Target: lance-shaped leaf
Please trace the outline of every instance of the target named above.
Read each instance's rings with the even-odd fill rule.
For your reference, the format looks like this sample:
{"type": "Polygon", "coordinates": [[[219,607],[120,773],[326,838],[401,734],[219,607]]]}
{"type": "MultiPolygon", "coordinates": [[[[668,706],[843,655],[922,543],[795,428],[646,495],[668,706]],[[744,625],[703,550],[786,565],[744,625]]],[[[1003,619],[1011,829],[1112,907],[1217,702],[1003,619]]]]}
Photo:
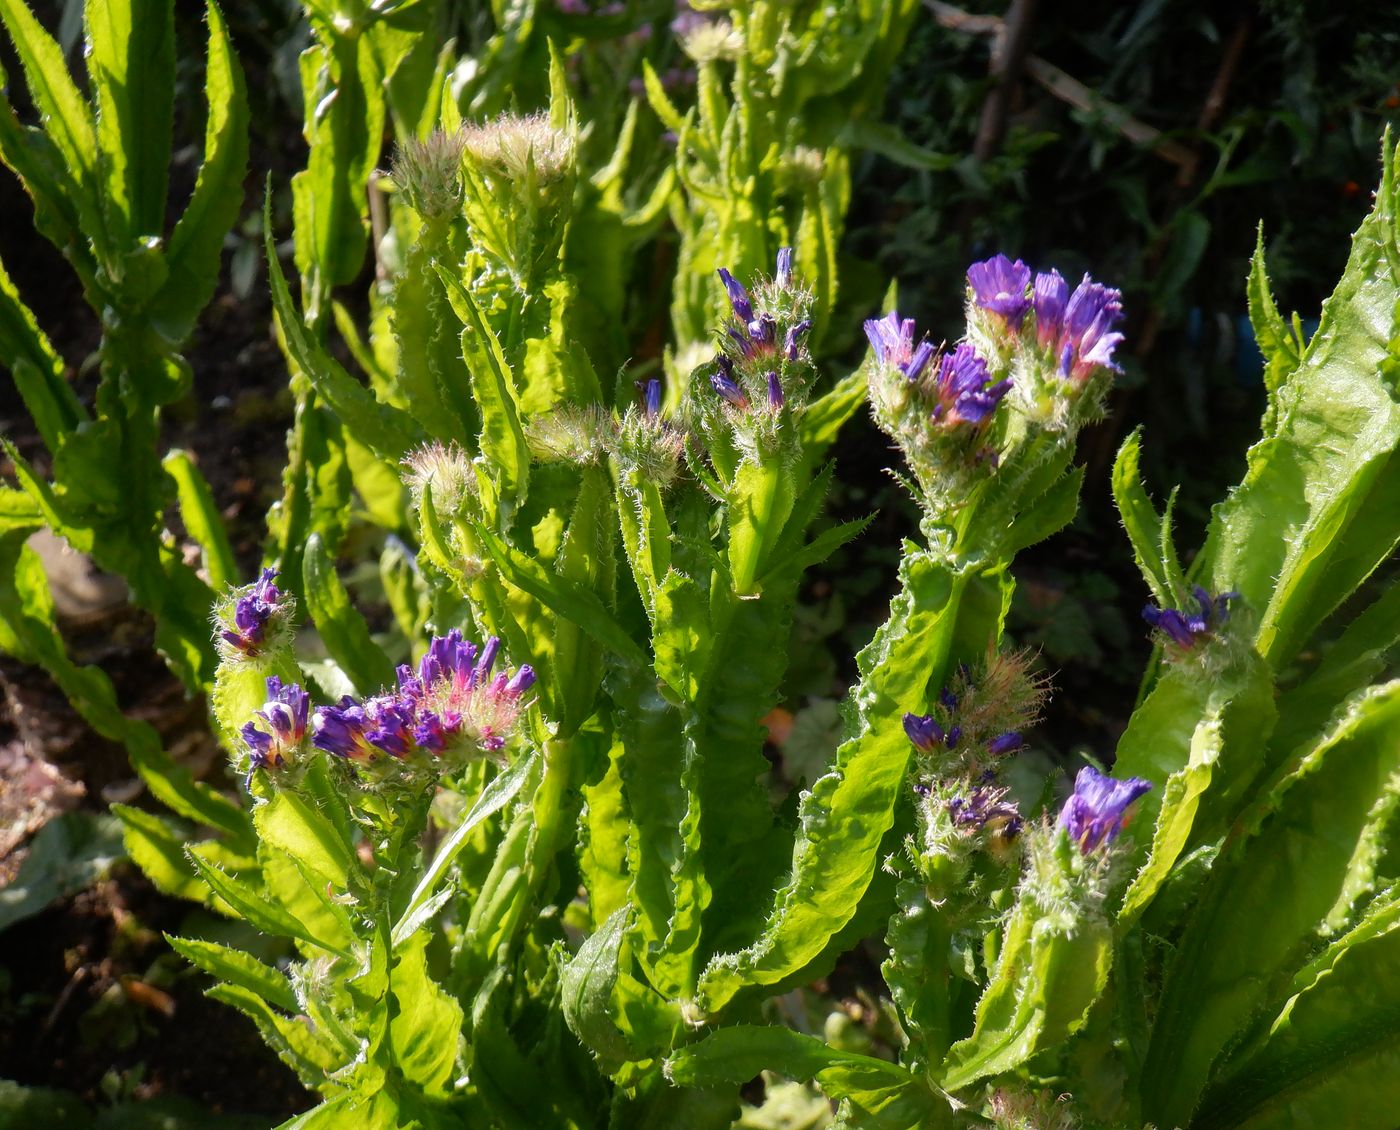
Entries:
{"type": "Polygon", "coordinates": [[[461,338],[463,356],[471,375],[473,392],[481,417],[481,450],[490,460],[501,480],[499,494],[511,502],[512,508],[523,503],[528,483],[529,453],[520,422],[516,390],[500,344],[475,299],[453,272],[436,263],[435,268],[445,287],[451,304],[464,327],[461,338]]]}
{"type": "Polygon", "coordinates": [[[1334,728],[1315,747],[1302,751],[1275,786],[1265,791],[1236,824],[1232,843],[1220,857],[1170,964],[1142,1077],[1143,1114],[1160,1125],[1186,1125],[1218,1059],[1271,997],[1278,979],[1287,979],[1302,964],[1347,888],[1357,889],[1357,868],[1375,853],[1365,834],[1393,775],[1400,771],[1400,748],[1393,739],[1400,712],[1400,683],[1389,683],[1358,696],[1334,728]]]}
{"type": "Polygon", "coordinates": [[[217,284],[224,239],[240,215],[243,201],[243,182],[247,171],[249,117],[243,74],[227,32],[226,22],[213,0],[207,0],[208,50],[204,93],[208,109],[203,157],[192,196],[176,224],[166,252],[167,278],[150,305],[151,320],[168,339],[179,342],[191,333],[198,313],[209,301],[217,284]]]}
{"type": "Polygon", "coordinates": [[[395,1064],[407,1081],[428,1095],[443,1095],[450,1089],[464,1017],[461,1005],[441,988],[428,972],[425,949],[428,942],[427,933],[415,933],[407,943],[395,949],[395,960],[390,972],[390,987],[396,1006],[390,1025],[395,1064]]]}
{"type": "Polygon", "coordinates": [[[303,588],[308,611],[330,654],[350,678],[360,694],[367,695],[392,682],[394,675],[393,664],[373,640],[362,614],[351,605],[348,595],[335,569],[335,563],[319,534],[313,534],[307,543],[303,565],[303,588]]]}
{"type": "Polygon", "coordinates": [[[85,5],[87,71],[96,106],[96,139],[103,179],[103,204],[111,235],[120,252],[130,240],[163,234],[171,147],[175,77],[173,0],[93,0],[85,5]]]}
{"type": "Polygon", "coordinates": [[[1293,656],[1315,626],[1395,546],[1396,528],[1376,511],[1377,488],[1390,500],[1400,488],[1386,487],[1400,435],[1400,409],[1386,371],[1395,359],[1391,349],[1400,301],[1400,263],[1395,261],[1397,193],[1395,154],[1386,138],[1383,177],[1374,209],[1356,233],[1345,273],[1323,308],[1320,326],[1295,371],[1276,389],[1277,416],[1271,432],[1249,452],[1248,470],[1241,485],[1216,509],[1198,572],[1212,593],[1235,589],[1260,611],[1257,649],[1276,669],[1293,656]],[[1331,576],[1332,566],[1344,557],[1350,558],[1341,576],[1331,576]]]}
{"type": "Polygon", "coordinates": [[[892,602],[890,619],[857,660],[862,679],[852,693],[854,735],[838,749],[835,767],[818,781],[800,804],[801,831],[794,845],[791,876],[777,896],[762,935],[745,950],[719,956],[710,963],[701,980],[702,1003],[712,1012],[721,1008],[746,984],[773,984],[810,962],[824,949],[827,940],[853,916],[874,872],[881,840],[891,824],[912,748],[900,722],[903,711],[922,709],[931,677],[940,680],[956,618],[952,576],[933,559],[911,549],[901,563],[902,590],[892,602]]]}
{"type": "Polygon", "coordinates": [[[0,367],[8,370],[50,453],[56,452],[65,436],[88,417],[63,374],[63,363],[38,325],[34,315],[22,301],[4,266],[0,262],[0,367]]]}
{"type": "Polygon", "coordinates": [[[1180,578],[1172,575],[1162,555],[1160,541],[1163,522],[1142,485],[1139,471],[1141,435],[1140,429],[1130,434],[1120,448],[1113,467],[1112,484],[1114,500],[1140,570],[1156,601],[1163,608],[1173,607],[1181,591],[1180,578]]]}
{"type": "Polygon", "coordinates": [[[1400,996],[1400,905],[1393,893],[1380,899],[1358,928],[1337,940],[1295,976],[1283,1006],[1266,1009],[1257,1040],[1246,1043],[1221,1070],[1219,1080],[1208,1092],[1191,1126],[1209,1130],[1237,1127],[1255,1130],[1280,1127],[1385,1125],[1400,1102],[1400,1050],[1393,1039],[1400,996]]]}
{"type": "Polygon", "coordinates": [[[478,798],[469,812],[440,846],[433,860],[419,881],[393,930],[392,938],[395,948],[427,921],[422,909],[433,901],[457,858],[478,826],[509,803],[537,770],[537,757],[532,755],[516,762],[508,769],[497,776],[478,798]]]}
{"type": "Polygon", "coordinates": [[[422,437],[406,413],[378,401],[372,392],[349,375],[307,331],[292,298],[278,260],[272,232],[270,195],[264,205],[265,244],[273,302],[288,354],[347,428],[381,457],[391,462],[398,462],[422,437]]]}
{"type": "Polygon", "coordinates": [[[218,510],[209,484],[188,452],[181,450],[171,450],[162,461],[162,466],[175,482],[180,505],[181,517],[190,536],[199,545],[209,586],[220,593],[237,579],[237,568],[222,518],[218,510]]]}
{"type": "Polygon", "coordinates": [[[175,951],[217,979],[236,985],[255,994],[270,1005],[292,1014],[300,1011],[296,997],[286,976],[249,954],[215,942],[166,934],[166,939],[175,951]]]}
{"type": "Polygon", "coordinates": [[[818,1039],[781,1027],[739,1026],[717,1030],[700,1042],[675,1052],[666,1062],[666,1072],[675,1082],[688,1086],[712,1086],[724,1083],[745,1083],[767,1069],[799,1079],[814,1079],[830,1097],[850,1101],[870,1118],[856,1123],[886,1130],[918,1125],[933,1130],[955,1124],[948,1101],[933,1093],[924,1082],[897,1065],[881,1059],[835,1049],[818,1039]]]}
{"type": "Polygon", "coordinates": [[[1294,328],[1288,325],[1280,314],[1271,292],[1266,271],[1262,222],[1257,231],[1256,246],[1251,262],[1246,291],[1249,316],[1255,339],[1265,360],[1264,383],[1270,395],[1270,409],[1265,422],[1264,431],[1266,435],[1272,432],[1277,390],[1299,364],[1306,345],[1294,328]]]}

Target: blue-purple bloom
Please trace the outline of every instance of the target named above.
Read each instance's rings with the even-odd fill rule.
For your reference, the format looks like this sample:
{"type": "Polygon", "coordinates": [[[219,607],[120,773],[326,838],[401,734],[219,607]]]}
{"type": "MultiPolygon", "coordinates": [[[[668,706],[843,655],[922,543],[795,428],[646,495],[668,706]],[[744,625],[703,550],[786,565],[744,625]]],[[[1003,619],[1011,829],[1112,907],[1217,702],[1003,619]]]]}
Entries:
{"type": "Polygon", "coordinates": [[[967,272],[967,280],[972,289],[974,302],[980,307],[1003,317],[1011,330],[1019,330],[1023,317],[1030,304],[1026,291],[1031,282],[1031,270],[1024,262],[1017,260],[1013,262],[1002,253],[990,259],[971,265],[967,272]]]}
{"type": "Polygon", "coordinates": [[[269,623],[274,615],[280,610],[284,597],[274,582],[279,570],[274,568],[263,569],[260,579],[249,587],[247,591],[235,601],[233,618],[234,628],[222,630],[221,637],[228,644],[245,655],[256,656],[265,642],[269,623]]]}
{"type": "Polygon", "coordinates": [[[283,684],[277,676],[270,676],[265,680],[268,699],[261,710],[254,713],[254,718],[261,721],[249,721],[241,728],[241,735],[248,748],[251,768],[281,768],[296,753],[303,741],[308,722],[309,696],[297,683],[283,684]]]}
{"type": "Polygon", "coordinates": [[[748,398],[733,377],[733,364],[727,357],[720,355],[715,358],[716,370],[710,377],[711,386],[717,394],[731,406],[741,410],[747,409],[749,405],[748,398]]]}
{"type": "Polygon", "coordinates": [[[1016,731],[1009,731],[992,738],[987,744],[988,753],[999,756],[1019,750],[1024,744],[1022,734],[1016,731]]]}
{"type": "Polygon", "coordinates": [[[915,324],[912,319],[900,319],[898,312],[892,312],[883,318],[866,320],[864,330],[880,363],[900,370],[910,382],[917,380],[938,351],[930,342],[922,341],[916,346],[914,342],[915,324]]]}
{"type": "Polygon", "coordinates": [[[1201,586],[1193,586],[1192,595],[1197,605],[1197,610],[1161,609],[1149,602],[1142,611],[1143,618],[1154,628],[1164,633],[1174,644],[1183,649],[1191,649],[1201,640],[1210,636],[1228,621],[1230,600],[1238,599],[1240,593],[1231,591],[1213,597],[1201,586]]]}
{"type": "Polygon", "coordinates": [[[954,725],[945,731],[933,715],[916,715],[912,713],[905,713],[903,723],[906,734],[915,747],[924,752],[930,752],[939,745],[949,749],[956,747],[962,736],[962,727],[954,725]]]}
{"type": "Polygon", "coordinates": [[[431,641],[416,670],[404,664],[397,669],[398,691],[379,695],[360,703],[347,696],[337,706],[317,708],[313,721],[313,744],[319,749],[350,760],[373,761],[383,754],[402,759],[418,749],[440,754],[453,746],[471,743],[490,752],[502,748],[519,711],[521,698],[535,682],[535,672],[524,664],[513,674],[491,672],[501,644],[498,638],[490,637],[480,650],[455,630],[431,641]]]}
{"type": "Polygon", "coordinates": [[[767,374],[767,387],[768,407],[774,412],[778,411],[784,406],[785,396],[777,371],[770,370],[767,374]]]}
{"type": "Polygon", "coordinates": [[[651,378],[647,380],[636,382],[638,390],[641,394],[644,417],[648,420],[656,420],[660,416],[662,401],[662,388],[660,380],[656,378],[651,378]]]}
{"type": "Polygon", "coordinates": [[[1101,774],[1091,766],[1085,766],[1077,775],[1074,790],[1059,815],[1057,826],[1065,830],[1085,855],[1089,854],[1105,843],[1112,843],[1122,831],[1131,815],[1130,806],[1153,787],[1150,782],[1138,777],[1120,781],[1101,774]]]}
{"type": "Polygon", "coordinates": [[[787,332],[785,339],[783,351],[785,358],[789,361],[797,361],[800,353],[801,340],[812,327],[812,322],[808,318],[794,324],[787,332]]]}
{"type": "Polygon", "coordinates": [[[1086,274],[1065,305],[1059,337],[1060,367],[1062,376],[1079,380],[1085,379],[1097,366],[1117,370],[1112,360],[1114,349],[1125,337],[1112,329],[1122,319],[1121,291],[1095,282],[1086,274]]]}
{"type": "Polygon", "coordinates": [[[775,284],[781,288],[787,288],[791,282],[793,247],[782,247],[777,254],[775,284]]]}
{"type": "Polygon", "coordinates": [[[1000,831],[1007,839],[1019,832],[1023,822],[1015,803],[1008,802],[1006,789],[992,786],[977,786],[967,794],[953,797],[946,804],[954,826],[966,830],[978,830],[989,827],[1000,831]]]}
{"type": "Polygon", "coordinates": [[[942,358],[939,371],[938,388],[940,402],[933,411],[934,418],[980,425],[988,419],[1011,386],[1009,378],[989,386],[990,374],[986,363],[970,343],[964,342],[942,358]]]}
{"type": "Polygon", "coordinates": [[[1049,348],[1057,339],[1061,329],[1065,307],[1069,297],[1068,285],[1058,271],[1053,269],[1046,273],[1037,273],[1033,288],[1033,303],[1036,322],[1037,340],[1042,348],[1049,348]]]}
{"type": "Polygon", "coordinates": [[[754,313],[748,292],[740,282],[725,268],[719,268],[718,273],[727,292],[735,317],[746,326],[754,320],[754,313]]]}

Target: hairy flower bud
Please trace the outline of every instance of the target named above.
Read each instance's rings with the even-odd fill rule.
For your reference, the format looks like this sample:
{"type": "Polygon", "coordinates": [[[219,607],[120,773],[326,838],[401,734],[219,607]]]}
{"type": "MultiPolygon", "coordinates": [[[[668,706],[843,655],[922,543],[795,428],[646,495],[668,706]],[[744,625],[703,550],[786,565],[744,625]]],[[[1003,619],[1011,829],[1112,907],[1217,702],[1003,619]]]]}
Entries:
{"type": "Polygon", "coordinates": [[[395,154],[391,175],[394,182],[405,194],[411,206],[425,219],[436,220],[458,213],[463,203],[462,162],[467,139],[463,132],[450,133],[435,131],[424,141],[410,139],[400,144],[395,154]]]}
{"type": "Polygon", "coordinates": [[[258,582],[231,591],[216,610],[215,619],[217,631],[216,640],[220,653],[227,660],[260,657],[288,640],[295,601],[291,594],[284,594],[274,582],[279,572],[276,568],[263,569],[258,582]]]}

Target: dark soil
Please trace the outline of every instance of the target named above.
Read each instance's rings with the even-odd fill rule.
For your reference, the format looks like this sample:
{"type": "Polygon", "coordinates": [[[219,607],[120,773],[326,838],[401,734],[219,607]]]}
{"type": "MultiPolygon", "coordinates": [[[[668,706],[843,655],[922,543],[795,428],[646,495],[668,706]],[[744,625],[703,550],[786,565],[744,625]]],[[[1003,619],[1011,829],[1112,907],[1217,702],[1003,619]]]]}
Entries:
{"type": "Polygon", "coordinates": [[[168,948],[161,931],[179,932],[190,905],[158,894],[135,868],[121,864],[106,881],[0,934],[0,1076],[28,1086],[45,1086],[74,1092],[90,1103],[110,1097],[118,1080],[122,1097],[139,1100],[172,1093],[197,1101],[211,1112],[261,1115],[278,1122],[314,1104],[293,1073],[266,1048],[253,1024],[232,1009],[203,997],[210,980],[185,966],[168,948]]]}

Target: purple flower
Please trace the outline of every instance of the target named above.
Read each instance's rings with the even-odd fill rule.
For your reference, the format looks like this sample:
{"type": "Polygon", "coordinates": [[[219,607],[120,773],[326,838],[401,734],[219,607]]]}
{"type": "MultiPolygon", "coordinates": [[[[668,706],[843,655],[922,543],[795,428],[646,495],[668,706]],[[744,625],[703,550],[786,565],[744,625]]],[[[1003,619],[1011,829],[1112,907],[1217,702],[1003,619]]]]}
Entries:
{"type": "Polygon", "coordinates": [[[785,289],[790,285],[792,268],[793,248],[789,247],[782,247],[777,254],[775,282],[778,287],[785,289]]]}
{"type": "Polygon", "coordinates": [[[747,328],[751,344],[749,354],[769,354],[775,349],[777,341],[777,327],[775,319],[770,315],[765,313],[750,323],[747,328]]]}
{"type": "Polygon", "coordinates": [[[1033,303],[1036,321],[1037,339],[1042,348],[1048,348],[1057,340],[1062,328],[1062,320],[1069,293],[1067,284],[1057,271],[1053,269],[1047,273],[1037,273],[1033,288],[1033,303]]]}
{"type": "Polygon", "coordinates": [[[1060,341],[1062,375],[1082,381],[1098,366],[1117,370],[1112,361],[1113,350],[1125,338],[1121,333],[1111,332],[1122,317],[1121,292],[1094,282],[1087,274],[1065,304],[1060,341]]]}
{"type": "Polygon", "coordinates": [[[990,827],[998,829],[1008,838],[1016,834],[1020,829],[1022,822],[1019,812],[1015,805],[1006,799],[1007,793],[1004,788],[989,786],[974,787],[966,796],[955,796],[948,801],[947,808],[955,827],[970,831],[990,827]]]}
{"type": "Polygon", "coordinates": [[[754,321],[754,313],[748,293],[745,289],[726,268],[719,268],[718,273],[728,294],[729,300],[735,316],[740,322],[746,325],[754,321]]]}
{"type": "Polygon", "coordinates": [[[374,759],[376,750],[365,740],[366,715],[364,709],[351,696],[344,696],[336,706],[317,707],[312,716],[313,746],[332,755],[350,760],[367,762],[374,759]]]}
{"type": "Polygon", "coordinates": [[[234,628],[221,630],[221,638],[233,648],[247,656],[256,656],[265,642],[269,623],[274,615],[281,610],[284,596],[273,582],[279,572],[274,568],[263,569],[260,578],[236,599],[233,612],[234,628]]]}
{"type": "Polygon", "coordinates": [[[1002,253],[993,258],[971,265],[967,272],[967,280],[972,289],[974,302],[980,307],[1003,317],[1011,329],[1019,330],[1022,319],[1030,304],[1025,293],[1031,281],[1031,269],[1019,259],[1013,262],[1002,253]]]}
{"type": "Polygon", "coordinates": [[[1150,781],[1132,777],[1123,782],[1104,775],[1087,765],[1077,775],[1074,790],[1059,815],[1057,826],[1065,830],[1085,855],[1089,854],[1105,843],[1112,843],[1121,832],[1131,815],[1130,805],[1152,788],[1150,781]]]}
{"type": "Polygon", "coordinates": [[[376,749],[401,760],[410,753],[413,747],[413,733],[415,706],[414,702],[392,695],[380,695],[366,701],[363,710],[365,721],[363,732],[364,741],[376,749]]]}
{"type": "Polygon", "coordinates": [[[786,359],[794,362],[799,359],[801,340],[810,330],[812,326],[811,320],[803,320],[790,327],[786,334],[783,352],[786,359]]]}
{"type": "Polygon", "coordinates": [[[749,399],[733,378],[733,365],[728,358],[721,355],[715,358],[717,369],[710,377],[711,386],[720,397],[733,407],[742,410],[748,409],[749,399]]]}
{"type": "Polygon", "coordinates": [[[912,713],[906,713],[903,718],[903,724],[906,734],[915,747],[925,752],[932,751],[937,745],[944,742],[948,735],[932,715],[916,715],[912,713]]]}
{"type": "Polygon", "coordinates": [[[660,380],[656,378],[635,382],[642,399],[643,415],[648,420],[657,420],[660,416],[662,400],[662,388],[660,380]]]}
{"type": "Polygon", "coordinates": [[[992,738],[987,744],[988,751],[993,755],[1000,756],[1020,749],[1024,744],[1022,736],[1019,732],[1010,731],[992,738]]]}
{"type": "Polygon", "coordinates": [[[251,720],[242,727],[241,734],[249,750],[251,768],[281,768],[297,752],[303,741],[308,724],[309,696],[298,684],[283,684],[277,676],[266,678],[268,701],[254,715],[263,725],[251,720]]]}
{"type": "Polygon", "coordinates": [[[522,696],[537,681],[534,669],[524,664],[513,674],[502,672],[492,676],[491,671],[500,648],[500,639],[491,636],[479,651],[455,629],[445,637],[435,637],[419,666],[421,690],[414,701],[412,715],[406,720],[410,734],[419,747],[439,754],[455,745],[471,744],[488,751],[500,750],[516,721],[522,696]]]}
{"type": "Polygon", "coordinates": [[[912,357],[914,346],[915,323],[913,319],[900,319],[898,313],[893,311],[883,318],[865,320],[864,330],[880,364],[897,367],[907,372],[907,366],[912,357]]]}
{"type": "Polygon", "coordinates": [[[940,364],[938,388],[940,403],[934,412],[934,418],[979,425],[988,419],[1012,384],[1008,378],[989,386],[990,375],[987,365],[970,343],[965,342],[958,345],[952,353],[944,355],[940,364]]]}
{"type": "Polygon", "coordinates": [[[1228,622],[1230,601],[1238,598],[1240,593],[1231,591],[1212,598],[1201,586],[1194,586],[1191,593],[1197,604],[1197,610],[1161,609],[1150,603],[1142,610],[1143,618],[1154,628],[1162,632],[1180,649],[1190,649],[1228,622]]]}
{"type": "Polygon", "coordinates": [[[785,399],[783,389],[777,372],[770,370],[767,374],[767,386],[768,406],[774,413],[782,409],[785,399]]]}

